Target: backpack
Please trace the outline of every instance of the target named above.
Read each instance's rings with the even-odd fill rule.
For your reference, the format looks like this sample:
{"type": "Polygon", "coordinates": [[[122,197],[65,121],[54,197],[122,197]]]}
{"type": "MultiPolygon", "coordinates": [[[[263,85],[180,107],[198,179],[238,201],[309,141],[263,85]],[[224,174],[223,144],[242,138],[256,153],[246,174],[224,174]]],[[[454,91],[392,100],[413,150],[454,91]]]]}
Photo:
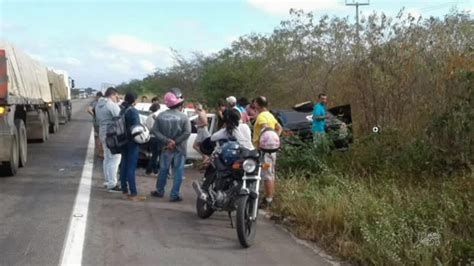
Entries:
{"type": "Polygon", "coordinates": [[[113,118],[113,122],[107,127],[106,133],[106,137],[105,141],[107,146],[110,150],[112,154],[119,154],[128,143],[129,141],[129,135],[126,126],[125,119],[125,115],[129,109],[128,107],[122,114],[113,118]]]}

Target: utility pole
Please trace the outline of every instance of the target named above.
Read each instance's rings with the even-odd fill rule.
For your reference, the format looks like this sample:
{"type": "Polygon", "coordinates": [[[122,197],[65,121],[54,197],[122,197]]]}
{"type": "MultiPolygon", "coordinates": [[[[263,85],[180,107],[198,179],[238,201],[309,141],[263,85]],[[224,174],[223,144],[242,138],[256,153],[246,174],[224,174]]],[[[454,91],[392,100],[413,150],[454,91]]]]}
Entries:
{"type": "Polygon", "coordinates": [[[360,3],[359,0],[346,0],[345,6],[355,6],[356,8],[356,32],[357,40],[359,40],[359,6],[365,6],[370,4],[370,0],[365,1],[363,0],[360,3]]]}

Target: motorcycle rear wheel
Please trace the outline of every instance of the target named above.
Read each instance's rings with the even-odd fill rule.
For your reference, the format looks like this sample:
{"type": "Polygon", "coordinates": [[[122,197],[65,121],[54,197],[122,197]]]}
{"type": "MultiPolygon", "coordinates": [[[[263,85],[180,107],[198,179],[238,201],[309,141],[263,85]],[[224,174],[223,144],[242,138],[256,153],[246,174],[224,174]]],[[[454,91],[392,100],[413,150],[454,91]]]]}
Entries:
{"type": "Polygon", "coordinates": [[[255,239],[256,231],[256,220],[251,220],[250,218],[254,207],[253,200],[247,195],[240,197],[237,202],[236,228],[239,241],[242,247],[247,248],[253,245],[255,239]]]}
{"type": "Polygon", "coordinates": [[[211,208],[211,206],[209,206],[209,202],[207,201],[205,201],[198,197],[196,203],[196,208],[198,217],[199,217],[202,219],[206,219],[210,217],[214,212],[214,209],[211,208]]]}

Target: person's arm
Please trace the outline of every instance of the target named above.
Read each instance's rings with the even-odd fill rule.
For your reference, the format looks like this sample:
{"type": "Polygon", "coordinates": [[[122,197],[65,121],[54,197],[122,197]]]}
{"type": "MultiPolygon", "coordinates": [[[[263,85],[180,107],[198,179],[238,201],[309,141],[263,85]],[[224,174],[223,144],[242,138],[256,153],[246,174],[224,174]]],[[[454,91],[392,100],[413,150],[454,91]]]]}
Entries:
{"type": "Polygon", "coordinates": [[[282,126],[278,123],[276,123],[275,128],[275,130],[279,136],[282,134],[283,130],[282,126]]]}
{"type": "Polygon", "coordinates": [[[129,115],[131,123],[130,124],[130,128],[132,127],[140,124],[140,119],[138,111],[136,109],[132,108],[133,109],[129,110],[129,115]]]}
{"type": "Polygon", "coordinates": [[[164,144],[168,144],[170,141],[170,139],[163,134],[160,129],[159,122],[159,117],[155,122],[153,126],[152,132],[159,142],[160,142],[164,144]]]}
{"type": "Polygon", "coordinates": [[[119,116],[121,110],[118,104],[114,103],[113,104],[112,102],[111,107],[110,109],[113,117],[119,116]]]}
{"type": "Polygon", "coordinates": [[[94,113],[94,107],[91,105],[90,105],[86,108],[86,112],[90,114],[92,116],[96,115],[94,113]]]}
{"type": "Polygon", "coordinates": [[[223,139],[227,139],[228,137],[228,135],[226,129],[222,128],[224,129],[221,129],[214,133],[211,137],[211,141],[215,142],[223,139]]]}
{"type": "Polygon", "coordinates": [[[177,145],[188,139],[191,133],[191,125],[190,121],[188,117],[184,117],[182,122],[183,124],[183,129],[184,129],[182,133],[176,137],[174,141],[175,141],[176,145],[177,145]]]}
{"type": "Polygon", "coordinates": [[[316,121],[323,121],[327,118],[326,117],[324,113],[324,110],[321,109],[319,105],[317,106],[316,107],[313,112],[313,120],[316,121]]]}
{"type": "Polygon", "coordinates": [[[246,124],[242,124],[238,127],[241,129],[241,132],[245,139],[249,141],[251,143],[252,143],[252,139],[250,127],[246,124]]]}

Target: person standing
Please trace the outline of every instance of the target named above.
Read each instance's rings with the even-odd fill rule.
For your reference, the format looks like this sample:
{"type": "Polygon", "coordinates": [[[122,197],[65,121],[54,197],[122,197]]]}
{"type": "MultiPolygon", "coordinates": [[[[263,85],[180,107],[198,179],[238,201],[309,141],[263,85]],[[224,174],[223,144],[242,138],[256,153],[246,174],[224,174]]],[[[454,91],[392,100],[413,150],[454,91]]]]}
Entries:
{"type": "Polygon", "coordinates": [[[226,109],[226,105],[224,101],[225,100],[220,99],[217,104],[217,129],[221,129],[224,125],[224,119],[223,114],[226,109]]]}
{"type": "Polygon", "coordinates": [[[255,99],[253,99],[251,103],[246,107],[246,112],[249,118],[250,123],[253,124],[257,116],[257,112],[255,108],[255,99]]]}
{"type": "Polygon", "coordinates": [[[86,111],[92,116],[93,120],[94,135],[95,145],[95,150],[97,157],[103,159],[104,156],[101,142],[99,138],[99,124],[97,120],[95,112],[95,108],[100,98],[104,97],[103,96],[102,92],[97,92],[94,101],[91,102],[86,111]]]}
{"type": "Polygon", "coordinates": [[[203,159],[203,161],[206,161],[207,157],[207,156],[202,154],[200,150],[200,146],[203,141],[210,136],[210,134],[208,128],[208,124],[207,113],[204,109],[202,105],[203,104],[198,103],[194,106],[198,116],[196,124],[197,131],[197,135],[194,144],[193,142],[193,147],[198,153],[202,155],[203,159]]]}
{"type": "Polygon", "coordinates": [[[191,133],[191,124],[189,118],[181,111],[184,101],[180,89],[173,89],[165,94],[164,101],[169,110],[162,112],[158,117],[153,128],[153,132],[163,149],[160,156],[160,167],[159,174],[156,185],[156,190],[151,192],[152,196],[160,198],[164,196],[167,177],[172,163],[173,165],[174,181],[170,196],[170,202],[178,202],[183,200],[180,194],[180,189],[183,177],[186,154],[187,141],[191,133]]]}
{"type": "MultiPolygon", "coordinates": [[[[127,196],[127,199],[134,201],[143,201],[147,198],[143,196],[138,196],[138,194],[136,186],[135,173],[138,161],[139,151],[139,145],[135,142],[130,133],[128,142],[122,150],[122,159],[120,172],[120,176],[122,189],[122,193],[127,196]]],[[[120,111],[120,115],[123,115],[125,120],[125,127],[129,134],[134,126],[140,125],[139,112],[134,106],[136,104],[137,94],[130,92],[125,95],[124,103],[122,104],[124,108],[120,111]]]]}
{"type": "Polygon", "coordinates": [[[237,107],[240,113],[241,117],[241,121],[244,123],[250,124],[250,118],[247,112],[247,110],[246,108],[249,104],[248,99],[244,97],[242,97],[238,100],[237,105],[237,107]]]}
{"type": "MultiPolygon", "coordinates": [[[[272,129],[276,131],[279,136],[282,132],[282,128],[275,117],[268,111],[268,102],[266,98],[260,95],[255,101],[255,107],[258,113],[257,117],[254,124],[254,132],[253,143],[255,147],[259,147],[260,137],[262,130],[268,128],[272,129]]],[[[264,206],[271,206],[273,200],[276,172],[275,174],[276,164],[276,153],[264,153],[264,163],[270,164],[270,168],[267,170],[262,170],[262,179],[264,180],[265,190],[265,197],[264,206]]]]}
{"type": "MultiPolygon", "coordinates": [[[[147,166],[146,173],[148,175],[152,173],[152,172],[156,174],[158,173],[158,168],[157,161],[159,154],[160,149],[159,147],[157,138],[152,134],[151,135],[151,139],[150,137],[149,145],[151,153],[152,154],[147,166]]],[[[152,131],[154,125],[160,111],[160,105],[157,99],[155,100],[156,97],[152,99],[152,104],[149,110],[152,112],[147,118],[146,123],[147,128],[151,131],[152,131]]]]}
{"type": "Polygon", "coordinates": [[[109,87],[105,93],[104,98],[100,98],[95,108],[95,112],[97,121],[99,125],[99,138],[103,148],[104,152],[103,168],[105,180],[104,185],[108,190],[110,192],[119,192],[121,191],[117,183],[117,173],[121,158],[121,154],[113,154],[107,146],[105,141],[106,137],[107,129],[113,122],[113,118],[119,115],[120,109],[117,103],[118,101],[118,92],[114,87],[109,87]]]}
{"type": "Polygon", "coordinates": [[[326,120],[328,116],[326,111],[327,97],[324,93],[322,93],[318,95],[318,102],[314,107],[312,116],[313,122],[312,126],[313,140],[316,145],[320,145],[325,143],[326,134],[325,132],[326,124],[326,120]]]}

